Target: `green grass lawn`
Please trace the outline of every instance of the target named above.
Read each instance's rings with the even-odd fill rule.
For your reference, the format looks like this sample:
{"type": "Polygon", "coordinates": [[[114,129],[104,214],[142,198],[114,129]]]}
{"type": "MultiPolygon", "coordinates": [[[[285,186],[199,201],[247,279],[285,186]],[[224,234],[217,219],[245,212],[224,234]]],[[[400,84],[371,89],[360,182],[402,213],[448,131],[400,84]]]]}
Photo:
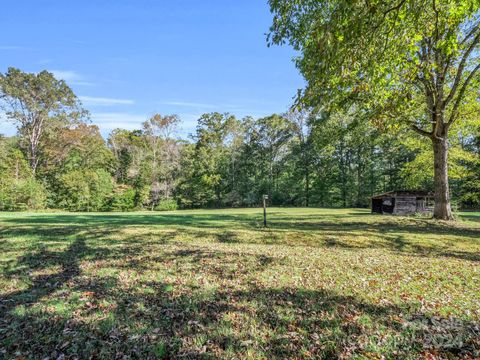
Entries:
{"type": "Polygon", "coordinates": [[[371,215],[367,210],[299,209],[271,208],[269,212],[269,228],[263,230],[261,209],[204,210],[161,213],[0,213],[0,358],[12,359],[77,358],[111,359],[186,358],[382,358],[433,358],[480,357],[480,213],[464,213],[456,223],[450,224],[427,219],[371,215]]]}

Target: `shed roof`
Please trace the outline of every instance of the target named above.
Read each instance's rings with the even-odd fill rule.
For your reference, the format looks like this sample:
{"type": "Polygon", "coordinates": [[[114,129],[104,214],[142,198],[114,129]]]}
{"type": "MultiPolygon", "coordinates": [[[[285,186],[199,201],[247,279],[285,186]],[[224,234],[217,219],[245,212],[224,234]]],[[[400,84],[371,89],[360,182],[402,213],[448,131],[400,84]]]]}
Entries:
{"type": "Polygon", "coordinates": [[[424,190],[394,190],[392,191],[387,192],[380,194],[379,194],[372,196],[372,199],[377,199],[385,197],[407,196],[429,197],[433,197],[434,193],[424,190]]]}

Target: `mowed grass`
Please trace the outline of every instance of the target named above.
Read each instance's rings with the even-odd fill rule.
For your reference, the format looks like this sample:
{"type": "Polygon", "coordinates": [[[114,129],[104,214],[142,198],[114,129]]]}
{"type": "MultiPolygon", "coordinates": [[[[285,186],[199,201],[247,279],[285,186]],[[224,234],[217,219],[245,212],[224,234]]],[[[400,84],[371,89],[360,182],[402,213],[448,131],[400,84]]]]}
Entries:
{"type": "Polygon", "coordinates": [[[0,213],[0,359],[77,359],[222,358],[226,359],[319,358],[474,358],[480,355],[480,213],[465,213],[453,224],[420,218],[370,215],[367,209],[297,209],[271,208],[269,212],[269,229],[262,228],[262,209],[183,211],[164,213],[0,213]]]}

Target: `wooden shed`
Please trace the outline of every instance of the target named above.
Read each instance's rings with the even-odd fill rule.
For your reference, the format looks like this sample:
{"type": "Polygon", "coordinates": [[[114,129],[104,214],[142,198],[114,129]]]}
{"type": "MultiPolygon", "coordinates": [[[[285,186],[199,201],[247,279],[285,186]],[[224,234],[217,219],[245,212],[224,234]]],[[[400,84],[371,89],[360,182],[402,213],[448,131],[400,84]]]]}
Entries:
{"type": "Polygon", "coordinates": [[[433,194],[427,191],[421,190],[396,190],[373,196],[371,199],[372,213],[389,214],[406,215],[418,213],[427,213],[431,211],[431,206],[433,203],[433,194]]]}

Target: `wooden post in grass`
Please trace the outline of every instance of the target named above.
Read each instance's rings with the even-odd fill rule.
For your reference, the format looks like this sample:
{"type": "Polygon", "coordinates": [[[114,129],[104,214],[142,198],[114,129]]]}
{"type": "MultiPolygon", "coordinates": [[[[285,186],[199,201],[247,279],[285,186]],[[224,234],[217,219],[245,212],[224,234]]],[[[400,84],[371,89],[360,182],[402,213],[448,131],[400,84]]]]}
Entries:
{"type": "Polygon", "coordinates": [[[268,195],[263,195],[263,213],[264,223],[264,227],[267,227],[267,221],[266,204],[266,200],[268,200],[268,195]]]}

